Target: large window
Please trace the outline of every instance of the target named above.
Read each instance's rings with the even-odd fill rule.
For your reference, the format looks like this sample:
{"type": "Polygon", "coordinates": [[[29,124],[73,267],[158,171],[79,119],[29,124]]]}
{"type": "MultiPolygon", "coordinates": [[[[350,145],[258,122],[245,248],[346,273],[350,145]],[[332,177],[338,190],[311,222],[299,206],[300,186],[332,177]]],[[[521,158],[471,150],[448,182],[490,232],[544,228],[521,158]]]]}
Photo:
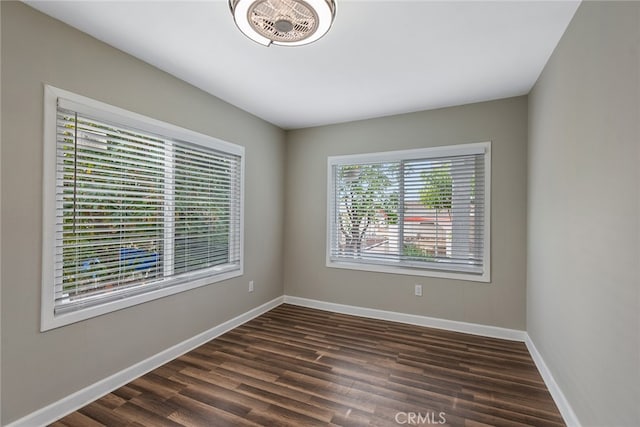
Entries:
{"type": "Polygon", "coordinates": [[[45,90],[45,176],[42,326],[44,330],[242,274],[242,246],[243,148],[217,139],[183,129],[47,86],[45,90]]]}
{"type": "Polygon", "coordinates": [[[490,281],[489,239],[490,143],[479,143],[403,151],[330,157],[328,161],[328,223],[327,266],[332,267],[482,281],[490,281]]]}

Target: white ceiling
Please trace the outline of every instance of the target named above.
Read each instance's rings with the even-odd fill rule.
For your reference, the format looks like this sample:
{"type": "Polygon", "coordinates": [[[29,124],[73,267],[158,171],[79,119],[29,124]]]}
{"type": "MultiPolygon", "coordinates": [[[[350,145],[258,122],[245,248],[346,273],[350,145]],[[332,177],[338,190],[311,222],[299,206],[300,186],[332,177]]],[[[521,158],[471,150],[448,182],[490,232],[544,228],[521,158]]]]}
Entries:
{"type": "Polygon", "coordinates": [[[526,94],[532,87],[579,5],[579,1],[383,1],[337,0],[336,20],[328,34],[314,44],[298,47],[264,47],[248,39],[236,29],[226,0],[206,1],[26,1],[29,5],[253,114],[286,129],[306,127],[457,105],[526,94]]]}

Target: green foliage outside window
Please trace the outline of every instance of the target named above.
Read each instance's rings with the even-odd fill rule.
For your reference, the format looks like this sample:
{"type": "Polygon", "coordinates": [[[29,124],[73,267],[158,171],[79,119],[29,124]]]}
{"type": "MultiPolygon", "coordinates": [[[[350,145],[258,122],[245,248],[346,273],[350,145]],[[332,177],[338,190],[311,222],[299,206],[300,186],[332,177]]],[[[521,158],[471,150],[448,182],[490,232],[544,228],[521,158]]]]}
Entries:
{"type": "MultiPolygon", "coordinates": [[[[164,261],[167,256],[165,245],[166,200],[167,184],[166,155],[162,140],[100,124],[81,120],[70,114],[63,118],[65,123],[62,132],[62,178],[64,183],[62,192],[63,290],[71,296],[83,294],[96,289],[150,282],[163,277],[164,261]],[[81,143],[78,135],[84,132],[94,137],[81,143]],[[94,136],[98,130],[101,136],[97,140],[94,136]]],[[[222,158],[214,166],[205,161],[195,163],[176,148],[173,173],[175,177],[173,184],[173,273],[187,272],[229,262],[229,243],[231,192],[231,165],[222,158]],[[217,167],[216,174],[209,173],[212,167],[217,167]]]]}
{"type": "Polygon", "coordinates": [[[380,164],[373,164],[369,165],[351,165],[341,166],[338,170],[338,201],[340,209],[339,222],[339,229],[345,240],[344,251],[347,255],[357,256],[362,253],[364,239],[370,226],[378,220],[377,216],[382,214],[389,225],[397,223],[398,197],[397,188],[397,170],[380,164]]]}

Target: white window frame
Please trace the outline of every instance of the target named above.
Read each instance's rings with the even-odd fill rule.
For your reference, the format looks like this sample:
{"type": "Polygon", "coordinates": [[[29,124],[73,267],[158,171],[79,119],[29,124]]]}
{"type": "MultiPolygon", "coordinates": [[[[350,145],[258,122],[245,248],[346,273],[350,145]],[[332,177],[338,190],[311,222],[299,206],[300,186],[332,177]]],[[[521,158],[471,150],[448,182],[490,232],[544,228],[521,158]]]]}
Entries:
{"type": "Polygon", "coordinates": [[[41,331],[45,331],[188,290],[244,275],[244,147],[135,113],[64,90],[46,84],[44,88],[43,183],[43,225],[41,317],[41,331]],[[182,275],[177,283],[145,292],[64,313],[55,314],[55,268],[60,261],[56,255],[56,234],[62,231],[56,226],[56,210],[59,202],[56,198],[57,175],[56,166],[57,147],[56,132],[57,103],[60,97],[68,104],[77,103],[85,112],[120,125],[150,132],[177,140],[186,141],[240,157],[239,238],[240,262],[239,267],[226,272],[224,266],[214,267],[205,271],[182,275]]]}
{"type": "Polygon", "coordinates": [[[327,218],[326,241],[326,267],[335,268],[417,276],[421,276],[482,282],[490,282],[491,278],[490,271],[491,259],[490,261],[491,235],[490,227],[491,189],[491,141],[483,142],[384,152],[335,156],[329,156],[327,163],[327,218]],[[395,162],[404,160],[432,158],[472,154],[480,151],[484,153],[485,182],[483,246],[483,270],[480,274],[436,268],[396,266],[385,263],[378,264],[370,262],[364,263],[350,262],[345,259],[333,259],[331,255],[332,242],[332,231],[336,226],[332,200],[335,196],[334,191],[334,177],[333,166],[361,163],[395,162]]]}

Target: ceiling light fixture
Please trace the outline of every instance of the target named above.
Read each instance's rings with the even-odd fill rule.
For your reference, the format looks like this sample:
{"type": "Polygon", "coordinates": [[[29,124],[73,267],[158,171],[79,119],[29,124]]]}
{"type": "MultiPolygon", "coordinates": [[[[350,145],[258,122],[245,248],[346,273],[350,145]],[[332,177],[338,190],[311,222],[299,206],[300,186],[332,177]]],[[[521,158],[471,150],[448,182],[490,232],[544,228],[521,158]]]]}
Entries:
{"type": "Polygon", "coordinates": [[[317,40],[327,33],[334,19],[336,9],[334,0],[229,0],[229,5],[237,26],[246,36],[260,44],[267,46],[272,44],[286,46],[297,46],[307,44],[317,40]]]}

